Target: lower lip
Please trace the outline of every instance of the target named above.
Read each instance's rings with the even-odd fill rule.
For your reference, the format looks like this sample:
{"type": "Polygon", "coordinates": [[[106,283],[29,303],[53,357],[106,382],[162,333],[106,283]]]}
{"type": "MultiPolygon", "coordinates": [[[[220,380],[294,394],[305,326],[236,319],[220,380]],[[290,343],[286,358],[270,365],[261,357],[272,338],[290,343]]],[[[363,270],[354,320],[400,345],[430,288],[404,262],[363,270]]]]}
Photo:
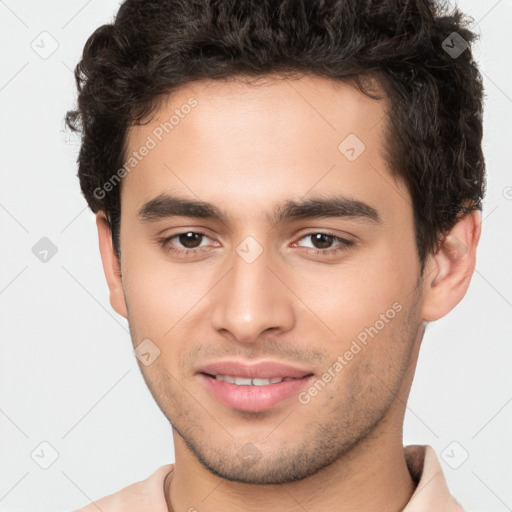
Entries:
{"type": "Polygon", "coordinates": [[[213,395],[218,401],[231,408],[242,411],[251,412],[258,412],[270,409],[285,400],[297,395],[311,380],[313,376],[308,376],[301,378],[262,386],[244,385],[236,385],[210,377],[204,374],[200,374],[201,379],[209,393],[213,395]]]}

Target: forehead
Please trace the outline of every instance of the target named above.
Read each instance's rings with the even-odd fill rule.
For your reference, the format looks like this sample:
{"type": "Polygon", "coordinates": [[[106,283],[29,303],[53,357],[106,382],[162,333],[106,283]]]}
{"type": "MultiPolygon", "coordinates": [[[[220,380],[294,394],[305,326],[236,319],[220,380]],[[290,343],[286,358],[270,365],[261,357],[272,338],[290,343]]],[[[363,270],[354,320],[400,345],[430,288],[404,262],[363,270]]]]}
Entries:
{"type": "Polygon", "coordinates": [[[303,198],[308,194],[327,195],[331,192],[376,203],[381,208],[392,208],[398,202],[402,211],[408,207],[407,193],[403,184],[394,180],[383,157],[387,102],[367,97],[351,84],[315,76],[306,75],[298,79],[268,77],[246,81],[238,79],[200,81],[187,85],[167,96],[149,122],[132,128],[128,133],[126,159],[139,152],[138,159],[122,181],[122,204],[134,209],[162,193],[175,194],[218,204],[236,214],[241,213],[265,216],[272,205],[291,199],[303,198]]]}

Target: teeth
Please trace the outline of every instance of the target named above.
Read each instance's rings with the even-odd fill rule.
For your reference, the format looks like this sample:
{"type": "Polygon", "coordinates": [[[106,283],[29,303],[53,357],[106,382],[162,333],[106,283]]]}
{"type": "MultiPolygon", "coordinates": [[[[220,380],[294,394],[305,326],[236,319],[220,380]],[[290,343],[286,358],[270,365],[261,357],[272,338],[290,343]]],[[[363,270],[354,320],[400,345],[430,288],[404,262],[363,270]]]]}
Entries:
{"type": "Polygon", "coordinates": [[[271,384],[271,383],[270,379],[262,378],[256,378],[252,379],[252,385],[256,386],[260,386],[267,385],[271,384]]]}
{"type": "Polygon", "coordinates": [[[273,384],[278,383],[284,381],[295,380],[292,378],[253,378],[255,379],[240,377],[236,377],[225,375],[216,375],[215,379],[227,382],[233,384],[245,386],[261,386],[273,384]]]}
{"type": "Polygon", "coordinates": [[[251,385],[252,383],[252,379],[248,378],[239,377],[235,377],[234,382],[237,385],[251,385]]]}

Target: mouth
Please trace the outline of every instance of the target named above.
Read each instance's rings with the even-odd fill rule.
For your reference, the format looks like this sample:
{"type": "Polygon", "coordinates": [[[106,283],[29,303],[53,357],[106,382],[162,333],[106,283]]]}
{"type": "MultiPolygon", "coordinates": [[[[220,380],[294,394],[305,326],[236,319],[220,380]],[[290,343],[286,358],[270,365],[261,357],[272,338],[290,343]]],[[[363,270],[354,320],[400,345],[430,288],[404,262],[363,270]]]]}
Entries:
{"type": "Polygon", "coordinates": [[[277,383],[290,381],[295,379],[291,377],[258,378],[254,378],[240,377],[225,375],[214,375],[204,374],[215,379],[219,380],[240,386],[264,386],[277,383]]]}
{"type": "Polygon", "coordinates": [[[310,383],[314,376],[311,371],[273,362],[264,362],[250,365],[236,362],[223,362],[206,366],[197,373],[207,392],[217,401],[231,409],[248,412],[259,412],[271,409],[281,403],[296,397],[300,391],[310,383]]]}

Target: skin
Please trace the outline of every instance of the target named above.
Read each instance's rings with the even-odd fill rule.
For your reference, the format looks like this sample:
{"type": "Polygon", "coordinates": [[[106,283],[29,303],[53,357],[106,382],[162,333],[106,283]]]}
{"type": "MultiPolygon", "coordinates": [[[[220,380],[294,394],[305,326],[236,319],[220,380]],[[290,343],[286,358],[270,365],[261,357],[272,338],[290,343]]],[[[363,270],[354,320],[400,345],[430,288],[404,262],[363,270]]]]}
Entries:
{"type": "Polygon", "coordinates": [[[471,278],[480,231],[480,215],[477,211],[461,217],[437,251],[428,257],[422,276],[417,253],[410,196],[404,184],[394,179],[382,155],[387,102],[372,100],[348,84],[307,75],[297,80],[270,78],[251,85],[239,80],[193,82],[169,96],[149,123],[129,130],[128,153],[141,147],[155,128],[194,96],[199,104],[123,179],[121,193],[121,262],[115,258],[104,212],[97,213],[100,248],[113,308],[128,320],[134,347],[147,337],[160,349],[160,357],[141,370],[154,398],[174,428],[175,470],[165,483],[166,503],[176,511],[196,510],[363,511],[399,511],[407,504],[415,487],[405,462],[402,435],[404,415],[425,325],[447,314],[463,298],[471,278]],[[319,378],[350,347],[353,340],[397,302],[402,308],[324,389],[303,406],[295,396],[262,413],[233,410],[211,398],[196,373],[198,366],[222,359],[278,361],[309,369],[319,378]],[[364,202],[379,211],[380,223],[354,217],[305,219],[272,224],[267,217],[282,201],[341,195],[364,202]],[[227,212],[227,223],[187,217],[171,217],[146,223],[136,216],[142,205],[163,192],[212,203],[227,212]],[[337,148],[351,132],[364,142],[366,150],[352,163],[337,148]],[[326,251],[340,246],[335,238],[320,246],[311,235],[329,231],[354,243],[335,254],[315,254],[314,248],[326,251]],[[235,250],[248,235],[253,236],[263,252],[249,264],[235,250]],[[194,244],[175,238],[164,247],[157,240],[188,231],[208,233],[194,244]],[[205,252],[187,257],[170,253],[167,248],[198,248],[205,252]]]}

